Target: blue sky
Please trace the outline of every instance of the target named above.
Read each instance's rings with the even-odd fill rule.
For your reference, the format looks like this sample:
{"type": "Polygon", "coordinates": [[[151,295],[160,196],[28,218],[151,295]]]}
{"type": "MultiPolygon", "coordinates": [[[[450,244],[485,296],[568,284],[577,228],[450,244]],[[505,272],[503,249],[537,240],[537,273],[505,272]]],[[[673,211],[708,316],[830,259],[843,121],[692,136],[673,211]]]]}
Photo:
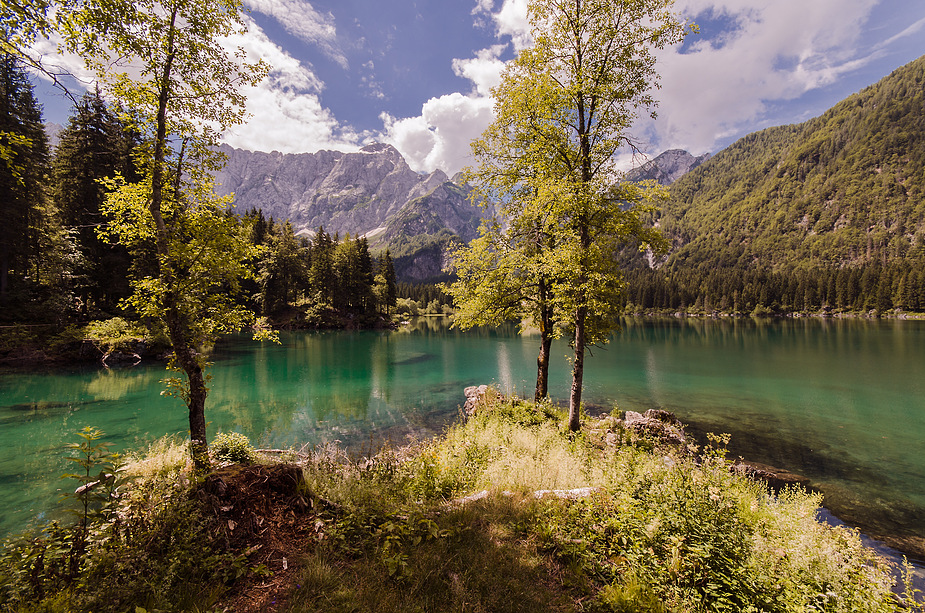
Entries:
{"type": "MultiPolygon", "coordinates": [[[[250,120],[223,137],[232,146],[261,151],[312,152],[322,149],[354,150],[371,141],[394,143],[415,170],[443,169],[451,174],[470,162],[468,143],[492,121],[491,89],[504,63],[530,42],[526,18],[526,0],[243,0],[250,11],[249,33],[231,42],[268,61],[273,68],[269,79],[248,93],[250,120]]],[[[925,53],[925,0],[676,0],[677,11],[700,25],[700,34],[690,35],[682,46],[661,53],[659,68],[662,80],[658,120],[643,120],[631,130],[650,157],[670,148],[684,148],[694,153],[715,152],[743,135],[765,127],[804,121],[925,53]]],[[[41,83],[37,88],[46,110],[46,120],[65,124],[70,102],[41,83]]]]}

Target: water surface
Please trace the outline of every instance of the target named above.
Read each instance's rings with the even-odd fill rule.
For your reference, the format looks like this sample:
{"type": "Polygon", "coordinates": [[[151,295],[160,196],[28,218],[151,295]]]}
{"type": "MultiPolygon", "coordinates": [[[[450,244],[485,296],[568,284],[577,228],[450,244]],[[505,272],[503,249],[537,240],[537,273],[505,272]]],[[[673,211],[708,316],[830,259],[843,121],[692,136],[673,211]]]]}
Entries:
{"type": "MultiPolygon", "coordinates": [[[[874,522],[882,529],[925,538],[925,321],[806,320],[687,320],[627,320],[625,330],[586,360],[585,401],[598,407],[640,410],[664,407],[701,431],[731,432],[732,452],[808,475],[825,494],[827,506],[855,523],[874,522]]],[[[538,337],[518,337],[513,327],[464,333],[447,329],[441,320],[423,319],[397,332],[367,331],[282,334],[282,345],[258,344],[240,336],[224,340],[217,349],[206,413],[210,432],[234,430],[247,434],[258,446],[283,447],[337,440],[358,450],[369,445],[369,432],[375,430],[397,442],[439,430],[457,414],[464,386],[489,382],[516,394],[532,395],[538,337]]],[[[0,532],[18,529],[55,506],[59,489],[71,486],[57,477],[66,471],[65,445],[76,440],[74,433],[88,424],[102,428],[118,450],[135,448],[166,433],[186,433],[186,410],[177,399],[161,396],[164,365],[156,364],[118,370],[88,367],[34,371],[0,371],[0,532]]],[[[566,343],[554,344],[550,391],[555,399],[565,400],[570,382],[566,343]]]]}

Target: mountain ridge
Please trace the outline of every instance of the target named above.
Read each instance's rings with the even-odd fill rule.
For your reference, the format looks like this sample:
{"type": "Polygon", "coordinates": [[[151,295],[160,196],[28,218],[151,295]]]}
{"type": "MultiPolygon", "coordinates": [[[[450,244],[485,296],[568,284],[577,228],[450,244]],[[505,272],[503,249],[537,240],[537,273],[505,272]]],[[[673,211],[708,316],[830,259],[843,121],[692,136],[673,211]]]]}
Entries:
{"type": "Polygon", "coordinates": [[[449,248],[452,244],[475,238],[484,210],[470,201],[470,188],[462,182],[460,173],[450,179],[441,169],[425,174],[414,172],[398,150],[389,144],[373,143],[353,153],[325,150],[313,153],[292,154],[254,152],[223,146],[219,149],[227,155],[227,164],[215,175],[218,195],[234,194],[237,211],[243,213],[252,209],[261,209],[266,216],[289,221],[298,235],[311,237],[320,226],[328,232],[365,236],[374,249],[392,248],[397,276],[404,281],[424,282],[441,279],[449,248]]]}
{"type": "Polygon", "coordinates": [[[694,156],[685,150],[679,149],[669,149],[638,167],[634,168],[627,173],[626,180],[633,182],[638,182],[646,180],[654,180],[661,185],[669,186],[689,172],[699,166],[711,157],[711,153],[706,153],[699,156],[694,156]]]}
{"type": "Polygon", "coordinates": [[[667,262],[669,266],[800,268],[853,266],[874,262],[925,256],[925,55],[832,107],[820,116],[799,124],[769,128],[746,136],[710,158],[670,186],[671,196],[659,215],[660,228],[673,240],[674,248],[667,262]]]}
{"type": "Polygon", "coordinates": [[[471,226],[471,216],[482,209],[469,202],[469,187],[455,183],[440,169],[424,175],[413,171],[398,151],[392,145],[375,143],[352,153],[324,150],[313,153],[289,154],[254,152],[223,146],[219,149],[229,157],[226,166],[216,174],[217,192],[221,195],[234,193],[238,212],[259,208],[268,216],[289,220],[297,234],[310,235],[321,225],[331,232],[368,235],[380,242],[397,238],[400,227],[390,221],[395,216],[425,202],[442,226],[461,236],[473,235],[478,222],[471,226]]]}

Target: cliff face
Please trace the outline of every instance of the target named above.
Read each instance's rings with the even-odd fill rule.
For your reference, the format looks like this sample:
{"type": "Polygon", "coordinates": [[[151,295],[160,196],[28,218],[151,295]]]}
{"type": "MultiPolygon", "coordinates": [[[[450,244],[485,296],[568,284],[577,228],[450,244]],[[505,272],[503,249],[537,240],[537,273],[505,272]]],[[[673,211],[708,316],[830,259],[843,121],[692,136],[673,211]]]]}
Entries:
{"type": "Polygon", "coordinates": [[[709,158],[711,154],[706,154],[696,157],[686,151],[678,149],[666,151],[627,174],[627,179],[631,181],[656,180],[659,184],[666,186],[670,185],[701,164],[709,158]]]}
{"type": "Polygon", "coordinates": [[[413,171],[394,147],[384,144],[371,144],[355,153],[329,151],[301,154],[262,153],[222,147],[228,158],[227,166],[216,176],[220,194],[235,193],[238,213],[259,207],[268,216],[289,220],[298,234],[309,235],[323,225],[328,232],[366,234],[375,243],[386,243],[403,235],[434,234],[445,228],[465,239],[474,236],[482,211],[468,201],[469,191],[466,186],[453,183],[441,169],[425,175],[413,171]]]}

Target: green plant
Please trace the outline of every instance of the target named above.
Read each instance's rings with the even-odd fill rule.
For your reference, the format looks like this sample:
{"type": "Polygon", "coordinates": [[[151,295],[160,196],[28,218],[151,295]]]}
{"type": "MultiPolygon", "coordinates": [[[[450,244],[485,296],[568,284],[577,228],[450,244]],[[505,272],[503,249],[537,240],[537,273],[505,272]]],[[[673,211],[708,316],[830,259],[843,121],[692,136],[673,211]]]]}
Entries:
{"type": "Polygon", "coordinates": [[[108,320],[102,320],[92,321],[87,325],[84,333],[86,338],[91,341],[104,353],[120,350],[129,350],[139,341],[146,337],[146,330],[137,324],[131,323],[119,316],[108,320]]]}
{"type": "Polygon", "coordinates": [[[257,455],[253,446],[245,435],[235,432],[222,433],[217,434],[212,443],[211,450],[214,459],[220,462],[228,462],[242,464],[249,464],[257,461],[257,455]]]}
{"type": "Polygon", "coordinates": [[[68,580],[72,580],[77,577],[86,546],[91,523],[95,519],[105,520],[113,511],[113,505],[116,499],[117,474],[121,466],[120,455],[109,451],[112,443],[100,442],[104,432],[95,427],[87,426],[76,434],[83,440],[66,446],[74,453],[65,459],[79,467],[79,472],[63,474],[62,478],[74,479],[80,484],[73,493],[65,494],[66,498],[70,497],[77,500],[77,509],[71,511],[76,513],[78,519],[74,529],[72,550],[69,557],[68,580]]]}

